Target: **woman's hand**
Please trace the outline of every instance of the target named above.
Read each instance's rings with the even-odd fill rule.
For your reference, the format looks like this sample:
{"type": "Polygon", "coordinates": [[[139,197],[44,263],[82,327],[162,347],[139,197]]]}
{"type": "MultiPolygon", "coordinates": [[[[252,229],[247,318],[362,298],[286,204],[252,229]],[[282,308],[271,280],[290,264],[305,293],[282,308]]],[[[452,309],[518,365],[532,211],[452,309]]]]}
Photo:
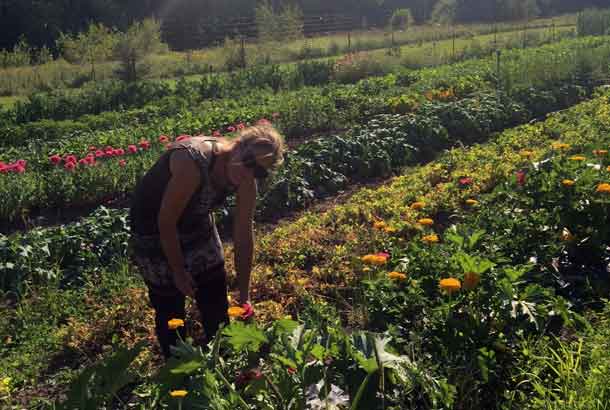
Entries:
{"type": "Polygon", "coordinates": [[[183,272],[174,274],[174,282],[178,290],[186,296],[194,298],[195,294],[196,285],[194,280],[191,274],[185,271],[181,271],[183,272]]]}

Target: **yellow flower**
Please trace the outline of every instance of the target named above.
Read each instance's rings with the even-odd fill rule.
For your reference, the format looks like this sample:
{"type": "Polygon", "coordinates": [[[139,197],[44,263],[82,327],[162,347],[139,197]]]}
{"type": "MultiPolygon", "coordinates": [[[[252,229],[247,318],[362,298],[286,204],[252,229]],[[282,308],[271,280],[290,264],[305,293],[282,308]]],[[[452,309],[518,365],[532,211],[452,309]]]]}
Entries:
{"type": "Polygon", "coordinates": [[[461,282],[458,279],[454,278],[446,278],[448,279],[444,279],[440,280],[439,285],[441,289],[449,294],[451,294],[455,292],[460,290],[461,286],[461,282]]]}
{"type": "Polygon", "coordinates": [[[521,156],[526,158],[530,158],[533,157],[534,153],[533,151],[527,150],[522,150],[520,153],[521,156]]]}
{"type": "Polygon", "coordinates": [[[181,319],[172,319],[168,321],[168,327],[170,330],[174,330],[180,327],[184,327],[184,321],[181,319]]]}
{"type": "Polygon", "coordinates": [[[377,229],[382,229],[386,227],[386,223],[383,221],[375,221],[373,225],[374,228],[377,229]]]}
{"type": "Polygon", "coordinates": [[[470,290],[475,288],[478,284],[480,280],[480,274],[475,272],[466,272],[464,276],[464,287],[466,290],[470,290]]]}
{"type": "Polygon", "coordinates": [[[426,226],[430,226],[434,224],[434,222],[432,219],[428,218],[423,218],[418,221],[418,223],[421,225],[426,226]]]}
{"type": "Polygon", "coordinates": [[[397,280],[401,281],[406,279],[407,277],[407,275],[403,273],[394,271],[389,273],[388,272],[388,277],[393,280],[397,280]]]}
{"type": "Polygon", "coordinates": [[[585,161],[586,159],[587,158],[581,155],[575,155],[569,158],[569,159],[573,161],[585,161]]]}
{"type": "Polygon", "coordinates": [[[185,390],[173,390],[171,391],[170,392],[170,396],[174,398],[183,398],[189,393],[185,390]]]}
{"type": "Polygon", "coordinates": [[[439,238],[438,235],[434,234],[430,234],[423,237],[422,236],[422,241],[430,244],[439,242],[439,238]]]}
{"type": "Polygon", "coordinates": [[[555,142],[552,144],[552,148],[556,150],[566,150],[570,148],[570,145],[568,144],[558,142],[555,142]]]}
{"type": "Polygon", "coordinates": [[[596,192],[601,193],[610,193],[610,184],[608,183],[602,183],[597,186],[596,192]]]}
{"type": "Polygon", "coordinates": [[[397,231],[397,229],[393,227],[385,227],[384,229],[384,233],[385,232],[390,234],[398,232],[397,231]]]}
{"type": "Polygon", "coordinates": [[[425,207],[425,203],[423,202],[415,202],[410,205],[410,207],[411,209],[416,210],[420,210],[424,208],[425,207]]]}
{"type": "Polygon", "coordinates": [[[237,306],[232,307],[228,308],[227,312],[230,317],[232,318],[236,318],[240,317],[245,313],[245,309],[242,309],[244,308],[237,306]]]}
{"type": "Polygon", "coordinates": [[[287,315],[282,318],[286,320],[291,320],[293,319],[292,315],[287,315]]]}
{"type": "Polygon", "coordinates": [[[366,264],[379,266],[384,265],[387,261],[388,257],[384,254],[370,254],[362,257],[361,260],[366,264]]]}
{"type": "Polygon", "coordinates": [[[610,166],[608,166],[607,169],[608,172],[610,172],[610,166]]]}
{"type": "Polygon", "coordinates": [[[608,150],[593,150],[593,154],[596,156],[604,156],[608,154],[608,150]]]}
{"type": "Polygon", "coordinates": [[[473,199],[467,199],[465,202],[466,204],[470,206],[474,206],[478,205],[479,202],[477,200],[473,199]]]}
{"type": "Polygon", "coordinates": [[[574,185],[575,183],[575,181],[570,179],[565,179],[563,180],[562,181],[562,185],[566,187],[570,187],[574,185]]]}
{"type": "Polygon", "coordinates": [[[570,242],[575,238],[567,228],[562,229],[561,240],[566,242],[570,242]]]}
{"type": "Polygon", "coordinates": [[[310,281],[306,278],[300,278],[296,280],[296,281],[299,286],[304,286],[310,281]]]}

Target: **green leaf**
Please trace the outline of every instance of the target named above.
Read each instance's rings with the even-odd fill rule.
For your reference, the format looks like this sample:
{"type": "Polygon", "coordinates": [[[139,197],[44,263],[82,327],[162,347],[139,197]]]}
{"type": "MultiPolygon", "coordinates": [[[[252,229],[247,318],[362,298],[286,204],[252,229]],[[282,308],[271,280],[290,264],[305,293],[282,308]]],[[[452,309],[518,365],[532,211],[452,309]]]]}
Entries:
{"type": "Polygon", "coordinates": [[[299,325],[299,323],[293,320],[289,319],[282,319],[275,322],[276,329],[277,329],[282,333],[292,333],[299,325]]]}
{"type": "Polygon", "coordinates": [[[258,351],[263,343],[267,343],[268,340],[264,333],[254,325],[247,325],[242,322],[235,322],[224,329],[223,334],[228,337],[228,342],[237,350],[249,350],[258,351]]]}
{"type": "Polygon", "coordinates": [[[192,360],[185,362],[178,365],[169,371],[173,374],[191,374],[198,370],[198,369],[202,367],[203,364],[198,360],[192,360]]]}

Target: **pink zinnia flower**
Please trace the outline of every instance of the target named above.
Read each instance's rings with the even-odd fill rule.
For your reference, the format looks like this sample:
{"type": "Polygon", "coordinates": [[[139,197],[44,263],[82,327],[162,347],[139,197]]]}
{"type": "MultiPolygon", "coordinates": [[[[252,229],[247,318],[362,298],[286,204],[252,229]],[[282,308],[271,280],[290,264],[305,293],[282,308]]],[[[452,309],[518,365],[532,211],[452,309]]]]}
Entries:
{"type": "Polygon", "coordinates": [[[159,135],[158,141],[161,143],[167,143],[169,141],[169,137],[165,135],[161,135],[160,137],[159,135]]]}
{"type": "Polygon", "coordinates": [[[133,154],[137,153],[138,149],[136,145],[129,145],[128,147],[128,151],[132,154],[133,154]]]}
{"type": "Polygon", "coordinates": [[[178,142],[186,140],[191,138],[191,136],[187,135],[181,135],[176,138],[176,142],[178,142]]]}
{"type": "Polygon", "coordinates": [[[81,159],[77,162],[81,165],[88,165],[89,163],[89,161],[86,157],[81,159]]]}
{"type": "Polygon", "coordinates": [[[115,155],[118,156],[123,156],[125,153],[124,149],[120,148],[119,148],[115,150],[114,151],[115,155]]]}
{"type": "Polygon", "coordinates": [[[150,142],[146,140],[141,140],[139,144],[139,145],[141,148],[146,150],[146,149],[150,148],[150,142]]]}
{"type": "Polygon", "coordinates": [[[14,163],[12,167],[12,171],[15,173],[21,174],[25,172],[26,170],[25,166],[23,166],[17,163],[14,163]]]}
{"type": "Polygon", "coordinates": [[[100,150],[97,150],[95,153],[95,157],[98,158],[103,158],[105,155],[104,151],[100,150]]]}
{"type": "Polygon", "coordinates": [[[375,255],[382,257],[383,257],[387,259],[390,257],[390,254],[386,252],[380,252],[375,255]]]}
{"type": "Polygon", "coordinates": [[[229,126],[228,129],[229,132],[235,132],[236,130],[234,126],[229,126]]]}
{"type": "Polygon", "coordinates": [[[521,186],[525,185],[526,179],[526,172],[521,170],[516,173],[517,183],[517,184],[521,186]]]}
{"type": "Polygon", "coordinates": [[[473,183],[473,179],[470,177],[463,177],[459,179],[459,184],[462,186],[467,186],[472,184],[473,183]]]}
{"type": "Polygon", "coordinates": [[[245,127],[246,126],[242,123],[238,123],[240,124],[237,124],[237,129],[240,130],[244,129],[245,127]]]}
{"type": "Polygon", "coordinates": [[[76,156],[72,155],[69,155],[65,157],[64,161],[67,163],[76,163],[77,161],[77,160],[76,156]]]}
{"type": "Polygon", "coordinates": [[[27,161],[23,159],[19,159],[21,160],[16,161],[16,164],[20,166],[25,168],[27,165],[27,161]]]}
{"type": "Polygon", "coordinates": [[[64,166],[65,169],[69,171],[73,171],[76,167],[78,165],[74,162],[66,162],[64,166]]]}
{"type": "Polygon", "coordinates": [[[57,165],[62,161],[61,157],[57,154],[54,155],[50,156],[49,159],[52,164],[57,165]]]}
{"type": "Polygon", "coordinates": [[[126,160],[120,160],[118,163],[120,167],[125,167],[126,165],[126,160]]]}

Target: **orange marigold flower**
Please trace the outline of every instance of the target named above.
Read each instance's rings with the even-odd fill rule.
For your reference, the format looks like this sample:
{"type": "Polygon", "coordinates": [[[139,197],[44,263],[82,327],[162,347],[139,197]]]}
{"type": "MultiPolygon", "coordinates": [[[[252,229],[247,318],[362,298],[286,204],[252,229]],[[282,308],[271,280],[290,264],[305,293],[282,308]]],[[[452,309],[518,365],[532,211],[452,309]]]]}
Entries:
{"type": "Polygon", "coordinates": [[[562,180],[562,186],[570,187],[574,185],[575,183],[575,181],[570,179],[566,179],[562,180]]]}
{"type": "Polygon", "coordinates": [[[424,208],[425,207],[425,203],[423,202],[417,201],[419,202],[415,202],[410,205],[410,208],[414,210],[420,210],[424,208]]]}
{"type": "Polygon", "coordinates": [[[422,236],[422,241],[430,244],[434,243],[438,243],[440,239],[439,239],[438,235],[434,234],[430,234],[423,237],[422,236]]]}
{"type": "Polygon", "coordinates": [[[366,264],[379,266],[384,265],[387,261],[388,257],[384,255],[380,254],[370,254],[362,257],[361,260],[366,264]]]}
{"type": "Polygon", "coordinates": [[[407,275],[403,273],[394,271],[389,273],[388,272],[388,277],[393,280],[397,280],[401,281],[406,279],[407,277],[407,275]]]}
{"type": "Polygon", "coordinates": [[[383,231],[390,234],[398,232],[397,231],[397,229],[393,227],[386,227],[382,230],[385,230],[383,231]]]}
{"type": "Polygon", "coordinates": [[[566,150],[570,148],[570,145],[565,143],[555,142],[552,144],[552,148],[558,150],[566,150]]]}
{"type": "Polygon", "coordinates": [[[473,199],[467,199],[465,202],[467,205],[472,206],[478,205],[479,202],[477,200],[473,199]]]}
{"type": "Polygon", "coordinates": [[[236,306],[228,308],[227,312],[230,318],[237,318],[242,317],[242,315],[247,311],[243,308],[238,306],[236,306]]]}
{"type": "Polygon", "coordinates": [[[610,166],[608,166],[607,169],[608,172],[610,172],[610,166]]]}
{"type": "Polygon", "coordinates": [[[596,156],[604,156],[608,154],[608,150],[593,150],[593,154],[596,156]]]}
{"type": "Polygon", "coordinates": [[[180,327],[183,327],[184,325],[184,321],[181,319],[177,319],[175,318],[168,321],[168,327],[170,330],[174,330],[180,327]]]}
{"type": "Polygon", "coordinates": [[[451,294],[461,289],[461,283],[458,279],[454,278],[446,278],[448,279],[444,279],[440,280],[439,285],[441,289],[449,294],[451,294]]]}
{"type": "Polygon", "coordinates": [[[417,221],[421,225],[426,226],[430,226],[434,224],[434,223],[433,219],[427,218],[423,218],[417,221]]]}
{"type": "Polygon", "coordinates": [[[171,391],[170,392],[170,396],[174,398],[183,398],[189,393],[185,390],[173,390],[171,391]]]}
{"type": "Polygon", "coordinates": [[[610,193],[610,184],[608,183],[602,183],[598,185],[596,189],[596,192],[601,193],[610,193]]]}
{"type": "Polygon", "coordinates": [[[464,276],[464,283],[463,285],[464,289],[469,290],[474,289],[478,284],[480,280],[480,274],[475,272],[466,272],[464,276]]]}
{"type": "Polygon", "coordinates": [[[375,221],[373,225],[374,228],[377,229],[382,229],[386,227],[386,223],[383,221],[375,221]]]}
{"type": "Polygon", "coordinates": [[[587,158],[581,155],[575,155],[569,158],[569,159],[573,161],[585,161],[586,159],[587,158]]]}

